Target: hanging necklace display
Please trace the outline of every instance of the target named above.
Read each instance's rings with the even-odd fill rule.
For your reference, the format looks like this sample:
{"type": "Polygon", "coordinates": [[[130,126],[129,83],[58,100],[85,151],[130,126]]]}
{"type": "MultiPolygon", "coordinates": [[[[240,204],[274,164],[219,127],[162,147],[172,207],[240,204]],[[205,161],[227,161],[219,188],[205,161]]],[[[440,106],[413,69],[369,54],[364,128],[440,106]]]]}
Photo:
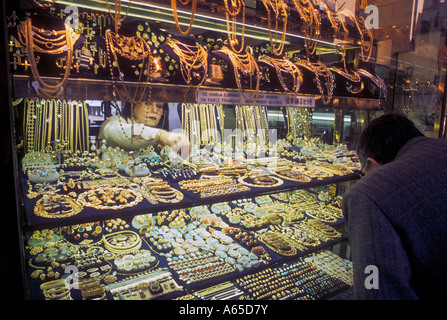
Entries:
{"type": "Polygon", "coordinates": [[[366,25],[365,19],[361,16],[357,16],[357,21],[356,25],[361,35],[361,46],[362,52],[361,57],[364,62],[368,62],[370,59],[372,53],[373,45],[374,40],[372,32],[366,25]],[[365,34],[367,39],[365,41],[365,34]]]}
{"type": "Polygon", "coordinates": [[[29,17],[18,26],[18,34],[20,42],[26,47],[28,58],[30,62],[32,74],[34,78],[38,83],[38,93],[45,97],[52,98],[60,95],[67,84],[70,74],[71,65],[73,61],[73,46],[79,38],[81,36],[72,30],[73,29],[66,24],[64,30],[47,30],[36,27],[32,25],[32,21],[29,17]],[[65,53],[67,54],[65,70],[62,80],[56,85],[51,85],[45,82],[40,75],[37,67],[37,63],[35,53],[39,53],[55,55],[59,55],[65,53]]]}
{"type": "Polygon", "coordinates": [[[228,41],[232,50],[236,53],[240,53],[244,50],[245,44],[245,4],[243,0],[230,0],[230,6],[228,0],[224,0],[225,8],[226,20],[228,37],[228,41]],[[240,44],[236,36],[237,24],[237,17],[241,12],[242,9],[242,16],[241,39],[240,44]],[[232,21],[230,24],[230,17],[232,21]],[[235,48],[239,45],[238,49],[235,48]]]}
{"type": "Polygon", "coordinates": [[[358,94],[362,92],[364,88],[364,84],[359,74],[354,70],[348,70],[346,64],[346,49],[342,47],[341,61],[343,64],[343,68],[335,66],[332,66],[328,69],[332,72],[336,73],[345,79],[344,83],[347,91],[353,94],[358,94]],[[356,89],[353,89],[355,85],[356,89]]]}
{"type": "MultiPolygon", "coordinates": [[[[364,88],[364,84],[359,74],[354,70],[348,71],[346,64],[346,49],[343,45],[341,48],[341,61],[343,64],[343,69],[333,66],[329,69],[334,72],[338,73],[348,81],[347,87],[346,87],[349,92],[354,94],[358,94],[362,92],[364,88]],[[354,89],[354,86],[357,86],[357,89],[354,89]]],[[[320,0],[319,0],[317,4],[323,7],[328,18],[334,30],[334,37],[342,37],[344,42],[347,43],[348,39],[349,32],[346,26],[346,22],[339,18],[337,23],[336,17],[328,7],[327,4],[320,0]]]]}
{"type": "Polygon", "coordinates": [[[177,10],[177,0],[171,0],[171,7],[173,11],[173,15],[177,28],[180,33],[184,35],[188,35],[189,34],[192,27],[193,22],[197,6],[197,0],[179,0],[179,2],[183,5],[188,5],[191,1],[191,15],[189,25],[186,31],[183,31],[180,26],[179,23],[178,15],[177,10]]]}
{"type": "MultiPolygon", "coordinates": [[[[124,134],[131,142],[142,133],[135,135],[133,128],[135,124],[134,113],[134,107],[144,99],[146,102],[150,101],[151,93],[151,86],[150,88],[149,83],[151,72],[151,65],[152,61],[151,56],[151,49],[148,43],[143,38],[138,36],[128,37],[120,35],[109,30],[106,30],[105,35],[108,60],[113,88],[113,94],[115,101],[117,107],[118,105],[117,100],[123,101],[127,101],[131,103],[131,121],[132,127],[130,138],[125,131],[122,124],[121,115],[119,118],[121,128],[124,134]],[[138,83],[133,94],[124,82],[124,74],[120,67],[118,56],[127,59],[131,61],[140,62],[141,69],[138,73],[139,78],[138,83]],[[113,68],[115,65],[118,69],[120,82],[124,91],[124,95],[121,95],[117,87],[113,68]],[[149,99],[144,97],[149,86],[149,99]],[[141,88],[143,75],[145,75],[145,79],[142,90],[141,88]],[[112,55],[114,59],[112,63],[112,55]]],[[[142,129],[144,131],[144,125],[142,129]]]]}
{"type": "Polygon", "coordinates": [[[194,124],[193,112],[195,112],[192,104],[182,104],[181,109],[181,116],[182,130],[186,135],[192,146],[198,145],[197,138],[195,138],[194,124]]]}
{"type": "Polygon", "coordinates": [[[302,20],[303,20],[305,36],[305,46],[306,52],[308,56],[314,54],[316,50],[317,45],[317,41],[320,35],[320,25],[321,23],[311,1],[309,0],[293,0],[294,5],[302,20]]]}
{"type": "Polygon", "coordinates": [[[127,17],[131,6],[132,1],[130,0],[128,2],[128,6],[126,10],[126,12],[123,18],[121,18],[121,6],[122,8],[121,0],[114,0],[115,4],[114,5],[114,11],[112,14],[112,9],[110,5],[109,0],[106,0],[106,5],[110,16],[114,22],[115,32],[118,33],[120,28],[121,28],[122,24],[127,17]]]}
{"type": "Polygon", "coordinates": [[[202,84],[206,81],[208,73],[208,54],[202,46],[196,43],[192,44],[188,44],[172,38],[168,38],[166,42],[165,51],[172,50],[174,57],[177,56],[182,77],[186,84],[191,85],[197,85],[196,93],[202,84]]]}
{"type": "Polygon", "coordinates": [[[268,125],[266,107],[262,106],[254,106],[254,116],[256,123],[256,128],[257,146],[261,148],[264,153],[267,146],[269,141],[269,136],[268,125]]]}
{"type": "Polygon", "coordinates": [[[330,70],[320,61],[312,62],[308,60],[299,60],[295,62],[298,66],[301,66],[313,72],[315,75],[314,81],[316,82],[318,89],[320,93],[323,104],[329,104],[332,99],[333,92],[334,86],[334,79],[332,74],[330,70]],[[325,81],[322,83],[321,78],[325,81]]]}
{"type": "Polygon", "coordinates": [[[373,47],[373,41],[374,39],[371,30],[366,27],[365,20],[362,16],[355,15],[352,11],[348,9],[344,9],[338,13],[339,16],[343,16],[349,18],[355,25],[359,33],[361,40],[361,57],[364,62],[368,62],[371,56],[373,47]],[[367,39],[365,41],[365,35],[367,39]]]}
{"type": "MultiPolygon", "coordinates": [[[[193,146],[199,146],[197,145],[205,146],[220,141],[220,136],[217,122],[221,115],[220,110],[223,108],[212,104],[181,104],[182,116],[182,128],[193,146]],[[217,107],[217,113],[215,112],[217,107]]],[[[220,127],[221,123],[219,123],[220,127]]]]}
{"type": "Polygon", "coordinates": [[[262,0],[262,4],[263,3],[267,12],[268,23],[269,29],[269,35],[271,48],[274,54],[281,55],[283,51],[284,47],[285,40],[287,28],[287,23],[288,15],[287,10],[288,8],[286,4],[283,0],[262,0]],[[274,44],[278,42],[278,29],[279,21],[282,21],[283,25],[282,33],[280,41],[278,47],[274,44]],[[275,22],[275,35],[273,40],[272,33],[272,18],[271,9],[274,13],[275,17],[274,16],[275,22]]]}
{"type": "Polygon", "coordinates": [[[248,154],[258,154],[258,152],[265,152],[266,150],[269,139],[267,116],[266,107],[249,105],[236,105],[234,110],[236,121],[236,131],[238,135],[236,139],[236,150],[244,150],[248,154]],[[243,147],[244,143],[246,147],[243,147]]]}
{"type": "Polygon", "coordinates": [[[135,117],[134,119],[134,107],[145,98],[146,91],[149,86],[149,98],[144,100],[147,102],[150,101],[151,93],[151,88],[149,84],[151,73],[152,58],[151,55],[151,49],[148,43],[140,35],[129,37],[119,34],[123,21],[127,18],[131,4],[130,0],[125,15],[121,18],[121,0],[115,0],[114,12],[113,14],[108,0],[106,0],[108,11],[114,22],[115,28],[115,33],[109,29],[105,31],[105,36],[108,62],[113,86],[113,96],[118,110],[118,96],[121,102],[127,101],[131,103],[131,137],[128,136],[124,129],[121,116],[119,118],[121,129],[124,134],[132,143],[136,138],[142,134],[144,127],[143,125],[141,134],[134,134],[135,117]],[[140,70],[135,72],[139,78],[133,96],[124,81],[124,74],[121,70],[118,55],[123,58],[135,62],[139,62],[140,70]],[[125,94],[122,96],[117,88],[113,69],[114,65],[118,69],[120,81],[125,94]],[[147,75],[142,89],[140,89],[143,75],[147,75]],[[115,62],[112,62],[111,56],[112,54],[115,62]]]}
{"type": "Polygon", "coordinates": [[[289,59],[281,57],[273,57],[265,55],[259,56],[259,61],[266,63],[274,67],[276,71],[277,76],[281,86],[285,92],[292,92],[297,94],[303,81],[303,77],[300,69],[292,62],[289,59]],[[289,75],[293,78],[292,86],[288,86],[286,80],[287,75],[289,75]]]}
{"type": "Polygon", "coordinates": [[[306,139],[311,137],[311,132],[312,118],[310,113],[308,109],[306,108],[286,107],[286,115],[287,121],[288,137],[295,138],[302,138],[306,139]]]}
{"type": "Polygon", "coordinates": [[[36,114],[36,110],[35,101],[33,100],[26,99],[25,102],[26,117],[24,117],[25,124],[23,124],[24,132],[24,137],[26,137],[25,141],[24,149],[27,155],[32,152],[35,151],[35,142],[34,144],[36,126],[35,124],[36,114]]]}
{"type": "Polygon", "coordinates": [[[122,58],[137,62],[142,61],[139,65],[141,67],[140,71],[137,71],[137,75],[139,76],[137,88],[132,96],[130,91],[125,84],[123,84],[124,96],[121,96],[116,88],[116,82],[113,80],[114,92],[117,93],[122,101],[129,101],[134,104],[143,100],[150,78],[152,58],[151,57],[151,49],[148,43],[141,37],[137,36],[129,37],[107,30],[106,33],[107,55],[108,53],[109,64],[112,80],[116,79],[115,78],[113,70],[113,66],[117,67],[119,74],[119,78],[122,82],[124,79],[124,73],[123,73],[119,63],[118,55],[122,58]],[[143,86],[142,92],[140,92],[139,88],[141,84],[143,75],[145,75],[145,83],[143,86]],[[112,63],[111,59],[111,54],[115,60],[112,63]]]}
{"type": "Polygon", "coordinates": [[[79,151],[81,152],[88,151],[89,145],[89,128],[88,107],[85,101],[70,101],[50,99],[40,99],[33,100],[25,99],[26,123],[24,127],[24,133],[27,138],[25,147],[28,152],[39,151],[43,152],[60,151],[63,149],[73,152],[79,151]]]}
{"type": "Polygon", "coordinates": [[[248,151],[248,147],[252,145],[256,145],[256,136],[257,138],[256,130],[256,126],[254,118],[254,106],[244,105],[236,105],[235,109],[236,123],[236,130],[239,136],[237,138],[236,145],[236,149],[248,151]]]}
{"type": "Polygon", "coordinates": [[[339,38],[339,32],[340,30],[339,25],[336,20],[334,13],[330,10],[327,4],[322,0],[317,0],[313,2],[318,6],[323,8],[327,17],[330,22],[331,25],[334,30],[334,38],[339,38]]]}
{"type": "Polygon", "coordinates": [[[255,106],[260,84],[260,72],[259,67],[254,58],[246,49],[244,54],[235,52],[226,46],[223,46],[220,50],[213,52],[226,60],[225,59],[229,60],[228,62],[232,64],[236,84],[239,91],[242,103],[253,103],[255,106]],[[249,89],[253,90],[252,86],[253,84],[253,77],[256,77],[256,87],[254,92],[249,96],[245,95],[243,88],[242,81],[248,78],[249,84],[249,89]],[[242,101],[244,97],[245,102],[242,101]]]}

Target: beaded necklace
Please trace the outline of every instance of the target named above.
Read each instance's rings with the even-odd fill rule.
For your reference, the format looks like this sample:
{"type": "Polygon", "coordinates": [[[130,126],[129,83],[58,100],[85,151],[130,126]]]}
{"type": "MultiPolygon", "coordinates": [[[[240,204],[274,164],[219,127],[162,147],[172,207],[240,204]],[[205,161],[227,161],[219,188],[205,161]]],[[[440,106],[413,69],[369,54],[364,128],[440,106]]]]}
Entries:
{"type": "Polygon", "coordinates": [[[121,9],[122,3],[121,5],[121,0],[115,0],[114,9],[115,12],[113,14],[112,12],[109,0],[106,0],[106,3],[108,11],[110,16],[113,20],[115,25],[115,32],[118,32],[122,24],[127,17],[131,6],[131,0],[129,0],[128,6],[125,14],[123,18],[121,18],[121,9]]]}

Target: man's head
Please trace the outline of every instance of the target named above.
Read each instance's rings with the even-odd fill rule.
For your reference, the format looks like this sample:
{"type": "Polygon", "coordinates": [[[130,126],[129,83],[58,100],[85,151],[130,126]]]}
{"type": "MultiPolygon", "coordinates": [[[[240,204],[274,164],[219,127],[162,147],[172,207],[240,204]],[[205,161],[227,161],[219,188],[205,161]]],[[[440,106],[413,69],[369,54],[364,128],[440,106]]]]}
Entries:
{"type": "Polygon", "coordinates": [[[401,148],[411,139],[423,135],[415,126],[414,123],[404,116],[396,114],[386,114],[370,122],[359,138],[356,151],[364,173],[368,173],[382,165],[393,161],[401,148]]]}

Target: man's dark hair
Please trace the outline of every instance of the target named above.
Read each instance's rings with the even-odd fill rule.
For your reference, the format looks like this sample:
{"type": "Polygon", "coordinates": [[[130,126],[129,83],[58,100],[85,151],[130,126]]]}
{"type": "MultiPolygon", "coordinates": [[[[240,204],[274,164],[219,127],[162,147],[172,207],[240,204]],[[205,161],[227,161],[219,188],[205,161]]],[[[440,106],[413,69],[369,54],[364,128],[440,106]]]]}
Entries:
{"type": "Polygon", "coordinates": [[[413,122],[403,115],[395,114],[387,114],[371,121],[362,133],[358,141],[356,151],[360,162],[364,167],[367,163],[367,158],[372,158],[378,162],[384,164],[388,163],[394,160],[400,149],[412,138],[420,136],[424,136],[422,132],[417,129],[413,122]]]}

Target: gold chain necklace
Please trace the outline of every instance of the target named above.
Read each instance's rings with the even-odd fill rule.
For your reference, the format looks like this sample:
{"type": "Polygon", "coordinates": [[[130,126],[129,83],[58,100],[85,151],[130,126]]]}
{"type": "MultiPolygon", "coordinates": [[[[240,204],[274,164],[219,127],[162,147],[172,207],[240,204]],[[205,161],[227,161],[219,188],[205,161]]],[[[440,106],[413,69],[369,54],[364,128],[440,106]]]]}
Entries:
{"type": "Polygon", "coordinates": [[[366,27],[365,20],[362,16],[356,16],[350,9],[345,9],[341,11],[340,10],[339,14],[349,18],[350,20],[354,22],[359,33],[361,38],[361,57],[364,62],[368,62],[370,58],[372,53],[373,43],[373,36],[371,30],[366,27]],[[365,35],[367,36],[367,40],[365,42],[365,35]]]}
{"type": "Polygon", "coordinates": [[[330,70],[338,73],[351,82],[358,83],[361,81],[361,78],[359,74],[354,70],[352,70],[350,71],[346,69],[346,65],[344,69],[333,66],[328,69],[330,70]]]}
{"type": "Polygon", "coordinates": [[[303,20],[305,36],[306,36],[305,42],[305,46],[307,55],[311,55],[315,53],[317,45],[317,40],[320,35],[320,21],[311,1],[309,0],[293,0],[294,5],[300,16],[303,20]]]}
{"type": "Polygon", "coordinates": [[[20,41],[24,44],[27,50],[33,76],[39,84],[38,92],[44,96],[52,98],[60,95],[68,80],[70,74],[71,66],[73,59],[73,45],[79,37],[79,34],[75,33],[69,26],[65,25],[65,30],[55,31],[47,31],[33,27],[32,24],[31,18],[28,18],[18,26],[18,32],[20,41]],[[65,72],[63,77],[59,84],[55,85],[50,85],[44,82],[39,73],[35,56],[36,51],[37,53],[56,54],[67,52],[67,64],[65,68],[65,72]],[[36,38],[38,44],[46,46],[42,47],[36,44],[36,38]],[[55,39],[50,36],[59,36],[55,39]]]}
{"type": "MultiPolygon", "coordinates": [[[[151,72],[151,50],[148,43],[143,38],[138,36],[130,37],[122,36],[107,29],[105,34],[108,62],[112,80],[113,90],[113,95],[115,99],[115,103],[118,109],[117,97],[118,95],[121,101],[127,101],[131,103],[131,118],[132,122],[131,137],[129,137],[125,131],[122,123],[121,116],[118,117],[121,129],[125,136],[132,142],[134,138],[133,130],[135,122],[134,115],[134,109],[135,105],[141,102],[145,95],[147,89],[149,86],[149,97],[146,101],[151,101],[151,86],[150,88],[149,83],[151,72]],[[120,68],[118,60],[118,54],[122,55],[123,57],[133,61],[142,61],[138,84],[132,97],[130,91],[124,83],[122,84],[124,89],[125,95],[123,98],[117,89],[113,68],[113,64],[111,60],[111,54],[112,54],[118,69],[120,81],[123,81],[124,75],[120,68]],[[142,80],[143,73],[146,73],[146,80],[142,90],[140,93],[140,87],[142,80]],[[145,70],[145,65],[148,68],[145,70]]],[[[143,125],[140,135],[143,133],[144,127],[143,125]]]]}
{"type": "Polygon", "coordinates": [[[116,89],[116,82],[114,81],[115,77],[113,71],[113,64],[111,60],[111,54],[113,55],[115,64],[117,66],[119,74],[119,78],[122,82],[124,79],[124,74],[119,66],[118,55],[123,57],[132,61],[142,61],[141,66],[141,70],[139,73],[139,78],[138,85],[132,97],[129,90],[126,85],[122,84],[125,92],[125,97],[120,96],[121,101],[129,101],[134,104],[138,103],[142,100],[147,89],[150,78],[151,70],[151,49],[148,43],[140,36],[128,37],[117,34],[107,30],[106,33],[106,44],[110,70],[114,88],[114,92],[119,93],[116,89]],[[143,87],[143,92],[139,93],[143,74],[146,74],[146,79],[145,84],[143,87]]]}
{"type": "Polygon", "coordinates": [[[258,66],[255,60],[251,54],[246,51],[245,50],[245,54],[236,53],[224,45],[218,52],[222,52],[228,56],[232,64],[234,71],[234,77],[242,99],[242,97],[251,102],[254,98],[254,104],[256,103],[256,99],[258,94],[260,83],[260,71],[258,66]],[[245,95],[242,86],[241,80],[242,76],[248,76],[250,79],[250,87],[252,84],[252,77],[256,77],[256,85],[255,92],[248,96],[245,95]]]}
{"type": "Polygon", "coordinates": [[[207,53],[203,47],[199,45],[195,46],[184,44],[177,40],[169,38],[169,39],[166,43],[174,52],[178,56],[181,72],[183,78],[187,84],[192,84],[192,80],[195,78],[199,79],[200,82],[199,87],[203,84],[206,79],[207,75],[207,53]],[[201,76],[199,70],[203,68],[203,75],[201,76]]]}
{"type": "Polygon", "coordinates": [[[177,28],[181,34],[185,35],[189,34],[192,27],[193,22],[197,6],[197,0],[179,0],[179,1],[182,5],[186,5],[190,3],[191,1],[191,15],[189,25],[186,31],[183,31],[180,26],[179,23],[177,11],[177,0],[171,0],[171,7],[173,11],[174,20],[176,24],[177,28]]]}
{"type": "Polygon", "coordinates": [[[39,7],[45,8],[49,8],[53,6],[56,1],[57,0],[51,0],[50,2],[46,3],[41,3],[40,1],[34,0],[33,0],[35,4],[36,3],[39,7]]]}
{"type": "Polygon", "coordinates": [[[26,137],[25,143],[25,147],[26,153],[30,153],[34,151],[34,138],[36,133],[35,131],[36,127],[35,123],[36,111],[35,104],[34,100],[28,99],[25,100],[26,119],[26,123],[24,123],[23,127],[25,131],[24,137],[26,137]]]}
{"type": "Polygon", "coordinates": [[[297,94],[303,81],[301,70],[292,62],[288,59],[284,58],[276,58],[265,55],[262,55],[259,60],[270,64],[274,67],[277,73],[278,78],[282,87],[285,92],[291,91],[297,94]],[[283,76],[283,72],[291,75],[293,79],[293,85],[291,89],[288,88],[283,76]]]}
{"type": "Polygon", "coordinates": [[[287,7],[286,3],[282,0],[262,0],[263,3],[267,11],[269,31],[270,42],[273,53],[277,55],[281,55],[283,51],[284,47],[285,40],[287,27],[287,22],[288,16],[287,11],[287,7]],[[276,48],[275,44],[278,40],[278,24],[279,20],[283,21],[283,27],[280,44],[276,48]],[[271,9],[272,9],[275,15],[275,36],[273,41],[271,22],[272,24],[271,9]]]}
{"type": "Polygon", "coordinates": [[[121,18],[121,6],[122,8],[121,0],[115,0],[114,10],[113,14],[111,8],[109,1],[110,0],[106,0],[106,3],[108,11],[110,16],[114,22],[115,28],[115,32],[119,33],[118,32],[122,24],[127,17],[131,6],[131,0],[128,1],[128,6],[125,14],[123,18],[121,18]]]}
{"type": "Polygon", "coordinates": [[[228,5],[228,0],[224,0],[225,7],[226,21],[228,37],[229,43],[234,52],[240,53],[244,50],[245,40],[244,36],[245,32],[245,4],[243,0],[230,0],[231,6],[228,5]],[[237,25],[237,20],[236,18],[242,10],[242,21],[241,38],[241,42],[238,50],[236,47],[239,43],[237,39],[236,33],[237,25]],[[230,16],[232,21],[231,28],[230,25],[230,16]]]}
{"type": "Polygon", "coordinates": [[[334,37],[338,37],[339,33],[339,26],[332,11],[331,11],[326,3],[321,0],[318,0],[314,2],[319,6],[323,7],[324,10],[330,22],[332,27],[334,30],[334,37]]]}
{"type": "Polygon", "coordinates": [[[320,61],[315,62],[313,63],[308,60],[300,60],[295,63],[311,71],[315,74],[315,81],[320,92],[323,104],[327,104],[331,101],[333,93],[334,85],[334,79],[330,70],[320,61]],[[324,82],[322,85],[320,77],[324,78],[324,82]],[[325,94],[325,89],[326,87],[327,94],[325,94]]]}

